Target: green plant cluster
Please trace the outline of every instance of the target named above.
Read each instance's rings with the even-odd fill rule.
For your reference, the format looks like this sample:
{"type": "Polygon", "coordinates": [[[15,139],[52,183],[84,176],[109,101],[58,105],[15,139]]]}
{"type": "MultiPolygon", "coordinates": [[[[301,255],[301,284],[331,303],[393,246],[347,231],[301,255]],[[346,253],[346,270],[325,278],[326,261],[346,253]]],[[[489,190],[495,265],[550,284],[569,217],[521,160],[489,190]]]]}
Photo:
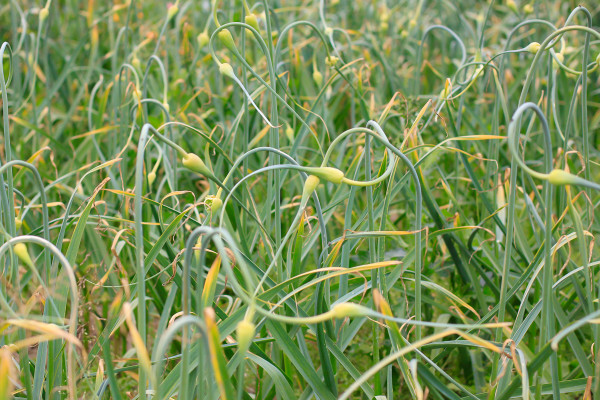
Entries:
{"type": "Polygon", "coordinates": [[[6,0],[0,6],[0,140],[0,399],[320,399],[428,399],[593,398],[600,395],[600,148],[600,56],[599,5],[569,1],[331,0],[203,0],[146,1],[6,0]]]}

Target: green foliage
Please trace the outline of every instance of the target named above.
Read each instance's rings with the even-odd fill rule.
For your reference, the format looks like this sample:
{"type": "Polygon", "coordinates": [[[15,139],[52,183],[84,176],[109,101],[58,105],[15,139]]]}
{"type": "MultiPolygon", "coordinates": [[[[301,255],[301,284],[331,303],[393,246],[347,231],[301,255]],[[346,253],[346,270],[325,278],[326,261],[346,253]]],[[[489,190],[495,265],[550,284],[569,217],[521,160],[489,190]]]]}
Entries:
{"type": "Polygon", "coordinates": [[[0,86],[2,111],[0,155],[0,398],[35,399],[312,399],[427,399],[591,398],[600,395],[600,270],[598,206],[600,199],[598,70],[600,35],[596,26],[600,11],[565,1],[256,1],[63,1],[32,2],[11,0],[0,6],[0,86]]]}

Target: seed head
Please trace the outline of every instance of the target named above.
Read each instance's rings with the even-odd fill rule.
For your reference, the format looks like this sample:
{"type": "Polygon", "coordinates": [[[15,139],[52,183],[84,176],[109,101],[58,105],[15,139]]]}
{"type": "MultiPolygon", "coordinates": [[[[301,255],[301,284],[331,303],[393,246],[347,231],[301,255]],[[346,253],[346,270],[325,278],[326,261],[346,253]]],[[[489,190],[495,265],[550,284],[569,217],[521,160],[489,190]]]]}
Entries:
{"type": "Polygon", "coordinates": [[[336,65],[339,60],[339,58],[335,56],[328,56],[325,61],[327,66],[332,67],[336,65]]]}

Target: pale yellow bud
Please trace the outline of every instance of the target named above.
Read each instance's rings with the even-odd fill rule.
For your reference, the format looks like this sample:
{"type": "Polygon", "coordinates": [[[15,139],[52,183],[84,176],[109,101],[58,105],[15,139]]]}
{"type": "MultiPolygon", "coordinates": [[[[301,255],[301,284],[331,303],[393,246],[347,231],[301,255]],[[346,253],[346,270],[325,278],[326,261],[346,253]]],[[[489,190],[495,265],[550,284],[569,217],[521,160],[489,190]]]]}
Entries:
{"type": "Polygon", "coordinates": [[[285,130],[285,133],[287,137],[290,141],[293,141],[294,137],[294,131],[292,127],[288,124],[285,130]]]}
{"type": "Polygon", "coordinates": [[[41,9],[39,13],[39,18],[40,22],[41,22],[45,21],[48,17],[49,13],[49,9],[46,7],[45,7],[41,9]]]}
{"type": "Polygon", "coordinates": [[[148,175],[148,182],[151,187],[156,178],[156,173],[154,172],[150,172],[148,175]]]}
{"type": "Polygon", "coordinates": [[[532,42],[525,48],[527,51],[533,54],[536,54],[539,50],[541,46],[540,43],[536,42],[532,42]]]}
{"type": "Polygon", "coordinates": [[[313,79],[318,87],[319,87],[322,85],[323,81],[323,76],[318,69],[315,69],[313,73],[313,79]]]}
{"type": "Polygon", "coordinates": [[[257,18],[255,14],[250,14],[245,17],[245,22],[248,26],[249,25],[257,31],[260,31],[257,18]]]}
{"type": "Polygon", "coordinates": [[[555,185],[559,185],[576,184],[581,178],[577,177],[577,176],[565,171],[561,169],[553,169],[548,175],[547,179],[551,184],[555,185]]]}
{"type": "Polygon", "coordinates": [[[304,186],[302,196],[303,203],[304,201],[305,203],[315,190],[320,182],[320,180],[317,176],[313,175],[309,175],[306,180],[304,186]]]}
{"type": "Polygon", "coordinates": [[[202,48],[206,46],[209,43],[210,39],[210,38],[207,32],[203,31],[197,37],[197,42],[200,48],[202,48]]]}
{"type": "Polygon", "coordinates": [[[335,305],[331,310],[332,314],[333,314],[334,318],[342,319],[346,317],[359,317],[365,315],[365,309],[361,306],[357,304],[353,303],[349,303],[345,302],[346,303],[340,303],[335,305]]]}
{"type": "Polygon", "coordinates": [[[233,37],[229,30],[225,29],[219,31],[217,35],[225,47],[234,52],[236,51],[236,48],[233,37]]]}
{"type": "Polygon", "coordinates": [[[219,70],[222,75],[228,76],[232,78],[235,77],[234,70],[233,72],[233,67],[228,63],[223,63],[219,66],[219,70]]]}
{"type": "Polygon", "coordinates": [[[344,173],[340,170],[336,168],[330,167],[305,167],[304,170],[308,173],[316,176],[321,179],[337,184],[341,183],[344,177],[344,173]]]}
{"type": "Polygon", "coordinates": [[[199,173],[203,175],[211,175],[210,171],[206,165],[199,156],[193,153],[188,153],[183,156],[182,161],[183,166],[188,169],[195,172],[199,173]]]}
{"type": "Polygon", "coordinates": [[[174,5],[169,6],[167,12],[167,20],[171,20],[177,13],[179,10],[177,4],[172,4],[174,5]]]}
{"type": "Polygon", "coordinates": [[[236,329],[238,344],[238,350],[242,355],[247,351],[251,344],[255,336],[256,332],[256,327],[250,320],[244,319],[238,323],[236,329]]]}
{"type": "Polygon", "coordinates": [[[21,261],[22,262],[28,266],[32,267],[33,266],[33,262],[28,252],[28,250],[26,244],[22,242],[18,242],[20,243],[15,244],[13,248],[14,252],[21,261]]]}

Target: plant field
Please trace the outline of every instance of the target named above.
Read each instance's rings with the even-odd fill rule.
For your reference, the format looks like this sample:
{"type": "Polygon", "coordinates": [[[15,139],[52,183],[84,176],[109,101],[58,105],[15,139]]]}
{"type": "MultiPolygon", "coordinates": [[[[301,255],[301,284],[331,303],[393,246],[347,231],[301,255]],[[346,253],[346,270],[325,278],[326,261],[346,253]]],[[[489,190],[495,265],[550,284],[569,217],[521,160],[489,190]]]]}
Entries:
{"type": "Polygon", "coordinates": [[[267,400],[424,399],[600,399],[600,41],[600,6],[596,1],[476,0],[175,0],[171,2],[138,0],[3,0],[0,11],[0,399],[186,399],[267,400]]]}

